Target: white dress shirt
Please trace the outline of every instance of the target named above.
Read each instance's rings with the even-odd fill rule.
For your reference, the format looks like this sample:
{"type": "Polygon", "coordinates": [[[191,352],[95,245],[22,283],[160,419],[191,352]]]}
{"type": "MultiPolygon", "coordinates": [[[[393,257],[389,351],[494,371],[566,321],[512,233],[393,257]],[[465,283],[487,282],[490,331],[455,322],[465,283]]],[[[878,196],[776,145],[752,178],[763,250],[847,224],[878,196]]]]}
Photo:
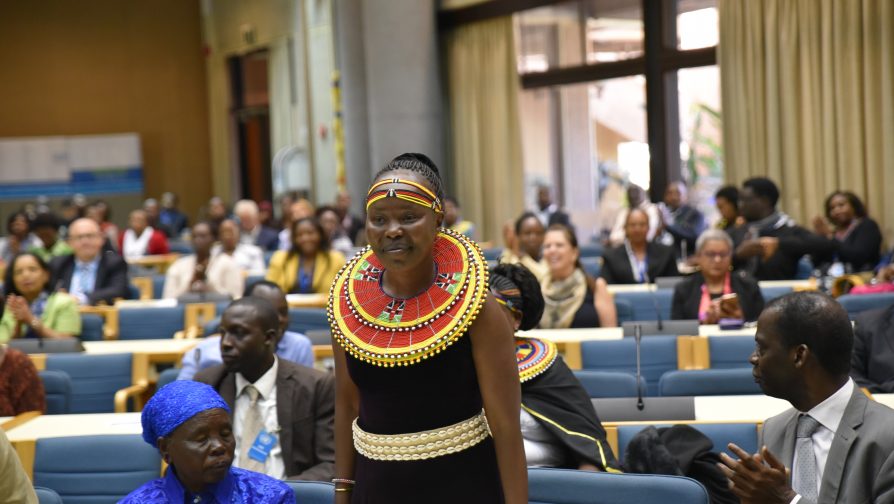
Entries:
{"type": "MultiPolygon", "coordinates": [[[[230,256],[244,272],[250,275],[264,275],[266,271],[263,258],[263,252],[258,246],[251,244],[239,243],[233,252],[230,256]]],[[[223,253],[222,245],[217,244],[212,247],[211,254],[213,256],[223,253]]]]}
{"type": "MultiPolygon", "coordinates": [[[[821,487],[824,470],[832,443],[854,389],[855,385],[852,379],[848,380],[840,389],[806,413],[821,424],[821,425],[812,436],[812,440],[817,464],[817,496],[821,487]]],[[[795,452],[792,464],[793,472],[797,467],[797,452],[795,452]]],[[[796,504],[802,496],[798,495],[789,504],[796,504]]],[[[792,474],[793,481],[796,475],[792,474]]]]}
{"type": "Polygon", "coordinates": [[[273,446],[265,463],[265,474],[276,479],[282,479],[286,477],[280,437],[280,428],[277,415],[276,380],[278,365],[278,359],[274,355],[274,364],[253,384],[243,377],[242,373],[236,373],[236,397],[233,415],[234,421],[234,435],[236,442],[235,456],[233,466],[241,468],[240,454],[242,443],[253,444],[254,440],[243,440],[242,435],[246,411],[250,405],[249,395],[245,391],[246,386],[251,384],[258,390],[259,395],[257,404],[262,416],[264,427],[267,432],[276,436],[276,442],[273,446]]]}

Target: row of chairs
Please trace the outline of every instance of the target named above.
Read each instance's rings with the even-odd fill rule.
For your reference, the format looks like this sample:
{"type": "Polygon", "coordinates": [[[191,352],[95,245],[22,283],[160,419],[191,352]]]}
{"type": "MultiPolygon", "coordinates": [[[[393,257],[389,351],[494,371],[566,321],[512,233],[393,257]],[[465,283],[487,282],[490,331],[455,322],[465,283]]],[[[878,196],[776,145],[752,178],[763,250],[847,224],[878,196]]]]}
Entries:
{"type": "MultiPolygon", "coordinates": [[[[33,483],[37,487],[41,504],[98,504],[115,503],[129,492],[161,474],[161,462],[158,452],[135,435],[112,435],[37,439],[34,462],[33,483]]],[[[673,476],[595,473],[569,470],[530,468],[529,473],[529,502],[533,504],[605,504],[619,502],[656,503],[673,502],[678,503],[709,504],[707,491],[695,480],[673,476]]],[[[302,504],[330,504],[334,497],[334,486],[329,483],[288,481],[296,494],[296,502],[302,504]]],[[[698,425],[710,437],[724,437],[730,428],[698,425]]],[[[618,431],[619,439],[632,438],[633,425],[618,431]]]]}
{"type": "Polygon", "coordinates": [[[620,398],[637,396],[638,390],[642,390],[644,395],[656,395],[662,397],[678,397],[728,395],[747,395],[762,394],[761,389],[754,381],[750,367],[735,369],[685,370],[674,370],[663,373],[654,389],[649,390],[646,380],[641,377],[638,388],[635,374],[621,371],[607,371],[575,370],[575,374],[591,398],[620,398]]]}
{"type": "Polygon", "coordinates": [[[142,395],[149,389],[148,383],[139,376],[141,366],[148,366],[148,362],[134,362],[143,358],[129,353],[88,355],[61,353],[63,354],[48,354],[38,373],[45,389],[47,410],[47,414],[126,412],[129,408],[139,410],[142,395]]]}

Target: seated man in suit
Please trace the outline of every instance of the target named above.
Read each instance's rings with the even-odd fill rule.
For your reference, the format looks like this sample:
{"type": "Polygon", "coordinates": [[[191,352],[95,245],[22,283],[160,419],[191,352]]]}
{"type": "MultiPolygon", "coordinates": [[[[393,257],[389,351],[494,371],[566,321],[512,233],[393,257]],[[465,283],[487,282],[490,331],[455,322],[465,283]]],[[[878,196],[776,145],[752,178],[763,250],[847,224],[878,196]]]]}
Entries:
{"type": "MultiPolygon", "coordinates": [[[[244,296],[252,296],[265,299],[273,305],[277,312],[279,319],[279,325],[275,352],[278,357],[308,367],[313,367],[314,361],[314,355],[311,341],[302,334],[288,331],[289,320],[288,305],[283,291],[276,284],[263,280],[251,284],[244,292],[244,296]]],[[[199,371],[222,363],[220,347],[220,336],[215,334],[207,337],[195,347],[184,354],[178,380],[190,380],[199,371]]]]}
{"type": "Polygon", "coordinates": [[[884,308],[862,312],[854,320],[855,341],[851,364],[851,374],[858,386],[867,388],[871,393],[894,393],[894,305],[884,308]]]}
{"type": "Polygon", "coordinates": [[[100,303],[113,304],[116,298],[127,298],[128,292],[127,263],[117,254],[110,251],[102,252],[104,237],[99,226],[93,219],[81,218],[74,221],[69,227],[69,241],[74,252],[73,255],[58,257],[50,264],[58,288],[65,290],[83,305],[95,305],[100,303]]]}
{"type": "Polygon", "coordinates": [[[234,466],[263,473],[276,478],[329,481],[334,476],[334,380],[333,375],[277,358],[274,352],[280,325],[276,311],[269,301],[256,297],[244,297],[230,304],[222,316],[220,348],[224,364],[203,370],[196,375],[195,380],[213,385],[232,409],[236,442],[234,466]]]}
{"type": "Polygon", "coordinates": [[[776,208],[779,197],[779,191],[775,183],[766,178],[756,177],[745,181],[739,195],[739,209],[747,223],[728,231],[734,242],[734,268],[743,269],[759,280],[787,280],[795,278],[799,259],[806,254],[826,255],[834,252],[835,245],[832,241],[813,233],[798,225],[787,215],[776,208]]]}
{"type": "Polygon", "coordinates": [[[263,226],[260,222],[258,205],[252,200],[243,199],[237,202],[234,206],[233,212],[239,222],[242,233],[241,239],[243,243],[253,244],[267,251],[273,251],[277,250],[279,243],[279,239],[277,231],[263,226]]]}
{"type": "Polygon", "coordinates": [[[732,443],[728,447],[740,458],[736,461],[722,453],[722,468],[729,479],[732,491],[740,497],[742,503],[778,504],[849,503],[894,503],[894,410],[868,399],[849,377],[851,352],[854,338],[847,312],[832,298],[817,292],[795,292],[770,302],[759,318],[755,339],[756,349],[749,359],[754,368],[755,379],[766,394],[789,401],[794,408],[767,420],[761,433],[761,453],[749,454],[732,443]]]}

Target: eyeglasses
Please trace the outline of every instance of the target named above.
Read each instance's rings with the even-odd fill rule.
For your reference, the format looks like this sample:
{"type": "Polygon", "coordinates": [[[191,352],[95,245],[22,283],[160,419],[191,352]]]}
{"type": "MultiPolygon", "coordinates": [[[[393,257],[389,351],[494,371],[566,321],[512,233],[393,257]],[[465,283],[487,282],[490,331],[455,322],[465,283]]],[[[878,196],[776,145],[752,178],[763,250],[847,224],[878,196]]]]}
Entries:
{"type": "Polygon", "coordinates": [[[700,255],[712,261],[718,261],[726,259],[731,256],[731,252],[702,252],[700,255]]]}
{"type": "Polygon", "coordinates": [[[100,237],[100,235],[96,233],[86,233],[88,234],[73,235],[69,235],[69,239],[73,241],[77,241],[94,240],[100,237]]]}

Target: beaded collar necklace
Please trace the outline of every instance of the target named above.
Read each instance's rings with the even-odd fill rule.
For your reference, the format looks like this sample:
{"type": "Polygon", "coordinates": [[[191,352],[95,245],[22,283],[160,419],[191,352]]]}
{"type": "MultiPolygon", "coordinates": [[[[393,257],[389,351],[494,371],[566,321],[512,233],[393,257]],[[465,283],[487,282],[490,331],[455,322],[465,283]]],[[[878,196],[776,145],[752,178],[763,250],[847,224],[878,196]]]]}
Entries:
{"type": "Polygon", "coordinates": [[[556,360],[558,353],[555,343],[550,341],[516,336],[515,340],[516,348],[516,355],[519,371],[520,382],[525,382],[532,379],[546,371],[556,360]]]}
{"type": "Polygon", "coordinates": [[[432,249],[437,272],[432,285],[419,294],[410,298],[398,298],[385,293],[380,283],[385,270],[369,246],[365,247],[346,264],[338,274],[331,288],[327,312],[333,337],[349,354],[358,359],[376,365],[389,367],[411,365],[438,354],[452,344],[465,333],[482,308],[488,292],[488,270],[482,252],[475,242],[452,230],[441,228],[432,249]]]}

